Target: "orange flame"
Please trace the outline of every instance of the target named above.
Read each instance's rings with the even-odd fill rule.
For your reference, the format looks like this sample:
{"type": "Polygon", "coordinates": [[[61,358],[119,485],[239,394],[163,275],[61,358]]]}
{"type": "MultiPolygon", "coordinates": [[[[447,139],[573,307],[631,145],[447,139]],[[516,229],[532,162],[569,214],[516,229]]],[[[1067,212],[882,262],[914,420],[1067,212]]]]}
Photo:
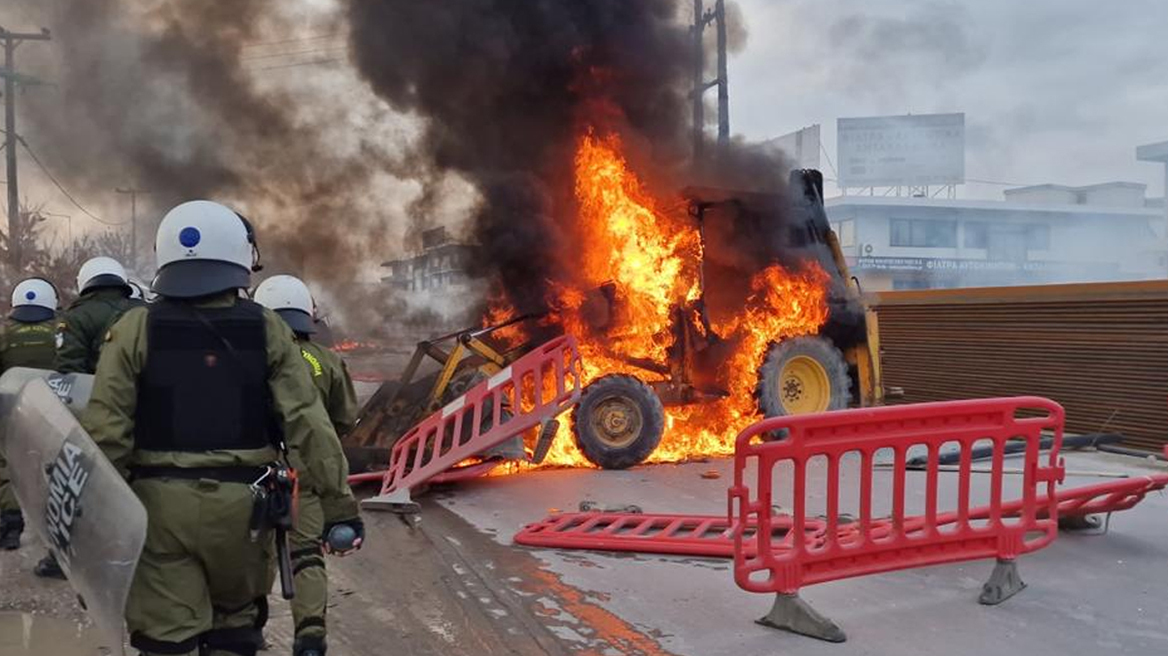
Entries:
{"type": "Polygon", "coordinates": [[[331,350],[341,353],[379,348],[377,344],[370,342],[362,342],[346,339],[332,345],[331,350]]]}
{"type": "MultiPolygon", "coordinates": [[[[557,285],[549,304],[559,308],[565,331],[579,338],[585,384],[610,373],[632,374],[649,383],[666,378],[628,363],[627,357],[665,363],[667,351],[674,341],[674,313],[678,307],[694,313],[692,302],[700,297],[701,238],[693,221],[664,213],[629,168],[618,137],[587,134],[581,139],[575,158],[575,191],[579,204],[581,279],[571,285],[557,285]],[[587,318],[587,292],[607,283],[617,298],[617,316],[609,317],[602,335],[596,335],[587,318]]],[[[757,370],[770,344],[791,337],[817,333],[828,318],[827,293],[829,277],[816,263],[809,263],[800,271],[790,271],[775,263],[754,275],[745,307],[734,317],[713,327],[715,333],[735,346],[718,373],[730,393],[725,399],[666,408],[666,433],[648,462],[672,462],[732,454],[735,434],[758,418],[754,394],[757,370]]],[[[543,466],[593,467],[576,447],[569,422],[564,420],[543,466]]],[[[510,317],[507,307],[492,306],[492,319],[510,317]]],[[[527,469],[523,464],[496,470],[495,475],[527,469]]]]}

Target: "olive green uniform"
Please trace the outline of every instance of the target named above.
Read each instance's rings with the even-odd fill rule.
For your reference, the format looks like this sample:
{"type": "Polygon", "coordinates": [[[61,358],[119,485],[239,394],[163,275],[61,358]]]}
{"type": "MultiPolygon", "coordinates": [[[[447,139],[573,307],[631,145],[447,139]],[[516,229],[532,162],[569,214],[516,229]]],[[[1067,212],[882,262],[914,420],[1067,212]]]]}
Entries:
{"type": "Polygon", "coordinates": [[[59,342],[55,369],[63,373],[94,373],[105,337],[109,329],[118,318],[129,309],[142,305],[141,301],[128,298],[126,289],[112,287],[100,287],[81,294],[79,298],[71,304],[61,316],[58,326],[59,342]]]}
{"type": "MultiPolygon", "coordinates": [[[[324,637],[328,582],[321,544],[321,539],[325,523],[318,492],[313,488],[302,485],[296,530],[290,536],[290,546],[295,577],[296,595],[291,604],[296,637],[324,637]]],[[[307,339],[298,339],[301,355],[338,435],[346,434],[355,424],[359,410],[352,381],[343,360],[336,354],[307,339]]]]}
{"type": "MultiPolygon", "coordinates": [[[[55,319],[49,319],[41,322],[29,323],[9,319],[4,326],[0,339],[0,374],[13,367],[28,367],[44,369],[52,369],[55,357],[55,319]]],[[[6,514],[5,522],[15,522],[20,510],[6,470],[7,464],[2,454],[0,454],[0,513],[6,514]]],[[[18,526],[24,526],[21,519],[18,526]]]]}
{"type": "MultiPolygon", "coordinates": [[[[131,486],[145,506],[149,520],[146,543],[135,574],[125,613],[132,639],[144,653],[198,654],[198,641],[251,641],[266,618],[266,595],[272,584],[273,543],[270,534],[257,541],[249,540],[248,529],[252,507],[252,493],[248,484],[202,479],[146,478],[131,481],[131,486]]],[[[279,458],[275,447],[245,450],[161,451],[134,448],[139,376],[144,370],[147,351],[147,308],[128,310],[110,331],[98,364],[93,394],[81,422],[117,469],[127,475],[133,467],[261,467],[279,458]]],[[[268,380],[274,414],[280,421],[292,464],[301,472],[302,486],[318,491],[323,516],[331,522],[357,518],[357,506],[346,481],[347,465],[334,431],[303,364],[303,359],[289,327],[274,312],[263,310],[268,380]]],[[[197,304],[201,307],[230,307],[237,301],[234,291],[197,304]]],[[[206,653],[214,655],[236,653],[211,646],[206,653]]]]}

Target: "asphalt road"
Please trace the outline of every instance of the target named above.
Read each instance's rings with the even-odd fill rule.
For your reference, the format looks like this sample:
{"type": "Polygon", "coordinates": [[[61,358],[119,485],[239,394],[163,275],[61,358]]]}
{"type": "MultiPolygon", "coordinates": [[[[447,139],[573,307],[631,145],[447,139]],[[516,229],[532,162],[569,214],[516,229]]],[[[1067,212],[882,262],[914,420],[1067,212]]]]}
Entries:
{"type": "MultiPolygon", "coordinates": [[[[516,530],[554,510],[574,510],[583,499],[611,505],[637,503],[647,512],[723,513],[731,461],[644,467],[628,471],[559,470],[483,479],[431,492],[422,498],[423,512],[416,524],[387,513],[367,513],[369,546],[351,558],[329,560],[332,590],[329,618],[331,656],[407,655],[584,655],[695,656],[789,654],[979,655],[1005,652],[1032,655],[1168,653],[1168,498],[1154,494],[1133,510],[1114,516],[1107,535],[1062,534],[1051,547],[1019,559],[1020,574],[1030,587],[998,607],[984,607],[975,601],[993,563],[985,561],[927,568],[840,581],[806,588],[803,597],[848,632],[848,642],[837,646],[763,627],[752,622],[770,609],[770,598],[737,589],[727,560],[532,549],[511,545],[516,530]]],[[[101,653],[86,641],[84,616],[66,584],[36,580],[29,571],[41,550],[31,543],[19,552],[0,553],[0,609],[56,618],[53,653],[83,656],[101,653]]],[[[0,656],[44,654],[43,646],[22,651],[12,627],[25,626],[25,636],[35,637],[45,621],[0,614],[0,656]]],[[[1151,467],[1136,459],[1098,454],[1067,454],[1067,468],[1139,472],[1151,467]]],[[[291,624],[287,605],[274,595],[267,654],[290,654],[291,624]]],[[[918,496],[919,481],[910,481],[909,497],[918,496]]],[[[1075,478],[1068,485],[1091,483],[1099,479],[1075,478]]]]}
{"type": "MultiPolygon", "coordinates": [[[[643,652],[701,656],[761,654],[895,654],[899,656],[1016,654],[1168,654],[1168,499],[1155,493],[1134,509],[1113,516],[1108,534],[1062,534],[1050,547],[1019,559],[1019,572],[1029,588],[997,607],[980,606],[976,599],[994,564],[990,560],[925,568],[839,581],[806,588],[803,597],[848,632],[848,643],[837,645],[777,631],[753,623],[768,611],[772,599],[737,589],[727,561],[657,556],[514,548],[538,560],[542,573],[578,590],[583,597],[654,641],[643,652]]],[[[509,544],[514,531],[554,509],[574,510],[582,499],[614,505],[636,503],[647,512],[724,513],[732,462],[724,461],[647,467],[624,472],[546,471],[508,477],[482,479],[442,493],[440,503],[503,546],[509,544]],[[701,477],[710,469],[722,475],[716,480],[701,477]]],[[[1101,454],[1067,454],[1068,469],[1141,472],[1152,467],[1134,458],[1101,454]]],[[[612,654],[614,646],[592,632],[560,633],[572,650],[612,654]]],[[[924,473],[910,481],[909,496],[919,495],[924,473]]],[[[1100,478],[1068,478],[1067,485],[1095,484],[1100,478]]],[[[877,485],[888,476],[876,474],[877,485]]]]}

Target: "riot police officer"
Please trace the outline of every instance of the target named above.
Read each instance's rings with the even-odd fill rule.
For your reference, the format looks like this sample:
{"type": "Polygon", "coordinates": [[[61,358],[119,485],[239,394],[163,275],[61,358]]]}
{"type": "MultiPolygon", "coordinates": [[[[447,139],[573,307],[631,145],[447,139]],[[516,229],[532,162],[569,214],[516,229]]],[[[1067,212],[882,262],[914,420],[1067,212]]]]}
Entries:
{"type": "Polygon", "coordinates": [[[152,288],[160,297],[148,306],[128,310],[109,332],[98,363],[94,391],[81,422],[114,465],[128,476],[149,517],[146,543],[135,573],[125,613],[132,644],[144,654],[256,654],[267,615],[266,594],[271,584],[272,532],[251,521],[276,471],[282,471],[282,450],[299,467],[303,485],[318,492],[327,529],[338,523],[363,536],[356,503],[346,483],[347,465],[333,428],[309,376],[290,328],[273,312],[239,296],[259,263],[254,234],[246,219],[220,203],[193,200],[175,207],[163,218],[156,235],[157,274],[152,288]]]}
{"type": "Polygon", "coordinates": [[[59,343],[56,369],[63,373],[94,373],[103,340],[109,328],[125,311],[143,303],[131,297],[133,291],[124,268],[120,263],[112,258],[103,256],[89,259],[81,266],[77,278],[78,297],[62,314],[59,326],[59,343]]]}
{"type": "MultiPolygon", "coordinates": [[[[62,314],[58,325],[56,365],[49,367],[63,373],[94,373],[104,337],[110,327],[125,311],[143,303],[130,298],[133,293],[124,268],[116,259],[100,256],[88,260],[80,267],[77,278],[78,297],[62,314]]],[[[42,577],[64,579],[65,575],[55,557],[50,553],[37,563],[33,573],[42,577]]]]}
{"type": "MultiPolygon", "coordinates": [[[[55,322],[58,300],[55,288],[49,281],[39,278],[28,278],[17,284],[12,292],[12,310],[0,336],[0,374],[12,367],[27,367],[43,369],[52,369],[56,352],[55,345],[55,322]]],[[[0,548],[11,550],[19,548],[21,534],[24,527],[23,517],[5,471],[5,460],[0,453],[0,548]]]]}
{"type": "MultiPolygon", "coordinates": [[[[294,276],[278,275],[267,279],[256,288],[255,301],[279,314],[294,332],[305,365],[339,436],[348,432],[357,422],[358,407],[354,387],[343,360],[333,352],[313,342],[310,337],[316,330],[314,301],[306,284],[294,276]]],[[[317,492],[302,486],[297,527],[291,536],[292,560],[295,573],[296,596],[291,603],[295,632],[294,656],[316,656],[325,654],[327,587],[328,582],[320,537],[324,530],[324,520],[317,492]]]]}

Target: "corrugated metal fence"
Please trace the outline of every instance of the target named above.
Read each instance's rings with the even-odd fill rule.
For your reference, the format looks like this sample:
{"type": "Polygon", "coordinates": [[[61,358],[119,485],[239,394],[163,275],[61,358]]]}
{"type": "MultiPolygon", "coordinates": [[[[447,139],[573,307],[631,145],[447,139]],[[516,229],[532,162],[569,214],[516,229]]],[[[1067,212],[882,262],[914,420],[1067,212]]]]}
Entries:
{"type": "Polygon", "coordinates": [[[1045,396],[1065,405],[1068,432],[1120,432],[1131,446],[1153,449],[1168,442],[1168,281],[895,292],[879,293],[874,303],[878,314],[885,386],[904,389],[905,397],[889,402],[915,402],[1026,394],[1045,396]]]}

